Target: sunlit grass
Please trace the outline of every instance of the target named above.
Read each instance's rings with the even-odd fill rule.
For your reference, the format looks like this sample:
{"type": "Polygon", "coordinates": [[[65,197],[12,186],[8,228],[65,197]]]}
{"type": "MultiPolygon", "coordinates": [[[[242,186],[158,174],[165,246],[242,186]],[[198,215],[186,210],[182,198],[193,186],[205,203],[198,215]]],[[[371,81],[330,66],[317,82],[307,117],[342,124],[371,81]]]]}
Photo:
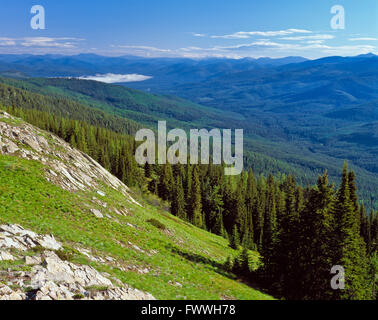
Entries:
{"type": "Polygon", "coordinates": [[[89,264],[101,271],[105,271],[132,286],[150,293],[159,299],[220,299],[225,297],[239,299],[269,299],[270,297],[235,280],[221,268],[227,256],[237,254],[228,245],[227,240],[197,228],[176,218],[156,207],[143,203],[143,208],[131,203],[121,194],[106,186],[101,186],[107,197],[101,197],[93,190],[75,193],[68,192],[55,185],[48,183],[43,175],[44,169],[40,163],[7,156],[0,156],[0,223],[15,223],[39,233],[47,234],[51,233],[66,245],[67,259],[77,263],[89,264]],[[150,272],[146,274],[140,274],[134,271],[124,272],[114,266],[93,262],[73,249],[78,246],[88,248],[96,255],[103,257],[110,256],[127,265],[133,265],[139,268],[149,268],[150,272]],[[90,213],[90,208],[97,208],[104,214],[109,214],[112,218],[99,219],[90,213]],[[94,196],[108,203],[107,208],[101,207],[91,201],[94,196]],[[114,208],[120,210],[127,209],[129,216],[120,216],[114,212],[114,208]],[[159,221],[165,228],[160,228],[150,221],[159,221]],[[135,245],[144,252],[141,252],[131,246],[135,245]],[[125,224],[133,224],[136,228],[125,224]]]}

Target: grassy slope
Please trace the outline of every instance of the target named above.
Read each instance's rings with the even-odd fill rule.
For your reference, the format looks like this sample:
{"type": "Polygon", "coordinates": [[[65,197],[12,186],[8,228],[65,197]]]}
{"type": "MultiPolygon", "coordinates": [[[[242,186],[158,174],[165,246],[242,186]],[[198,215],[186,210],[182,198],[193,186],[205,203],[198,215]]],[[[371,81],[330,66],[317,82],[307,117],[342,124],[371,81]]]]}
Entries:
{"type": "Polygon", "coordinates": [[[149,292],[159,299],[219,299],[224,298],[247,299],[271,299],[270,297],[235,280],[232,275],[226,273],[220,268],[228,255],[233,255],[237,253],[229,248],[226,240],[185,223],[159,208],[152,206],[142,199],[138,199],[143,203],[144,209],[127,201],[117,191],[105,186],[101,189],[107,192],[103,201],[108,202],[108,208],[126,208],[130,214],[126,217],[117,215],[101,207],[101,211],[115,217],[122,224],[106,219],[98,219],[89,213],[89,209],[95,207],[91,201],[93,196],[101,197],[93,192],[80,192],[73,194],[47,182],[43,175],[44,168],[42,164],[9,156],[0,156],[0,223],[16,223],[39,233],[52,233],[66,245],[66,249],[73,252],[72,261],[91,265],[100,271],[104,271],[137,288],[149,292]],[[141,267],[148,267],[152,270],[147,274],[142,275],[133,271],[124,272],[117,268],[88,261],[86,257],[73,249],[78,244],[93,251],[96,255],[112,257],[126,265],[135,265],[141,267]],[[153,218],[157,219],[167,227],[165,231],[157,228],[146,221],[153,218]],[[146,251],[143,253],[130,247],[128,241],[146,251]],[[169,281],[181,283],[182,287],[171,285],[169,281]],[[125,224],[130,223],[138,227],[136,229],[125,224]],[[159,253],[148,255],[148,253],[155,250],[159,253]]]}

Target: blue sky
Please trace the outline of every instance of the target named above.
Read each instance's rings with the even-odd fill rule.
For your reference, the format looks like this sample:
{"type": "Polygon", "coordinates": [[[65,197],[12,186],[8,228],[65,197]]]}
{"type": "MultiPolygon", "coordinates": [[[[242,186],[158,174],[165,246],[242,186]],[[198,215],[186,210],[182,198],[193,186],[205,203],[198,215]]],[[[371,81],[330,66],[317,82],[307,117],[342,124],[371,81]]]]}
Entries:
{"type": "Polygon", "coordinates": [[[264,56],[279,57],[292,55],[313,58],[332,55],[356,55],[370,52],[378,53],[378,0],[372,0],[253,0],[94,0],[90,1],[66,0],[62,1],[52,0],[2,0],[0,14],[0,53],[31,53],[35,54],[56,53],[64,54],[91,53],[114,56],[127,55],[181,57],[260,57],[264,56]],[[46,30],[33,30],[30,25],[31,16],[30,10],[33,5],[42,5],[46,12],[46,30]],[[334,5],[342,5],[345,10],[345,29],[332,30],[330,22],[333,16],[330,11],[334,5]]]}

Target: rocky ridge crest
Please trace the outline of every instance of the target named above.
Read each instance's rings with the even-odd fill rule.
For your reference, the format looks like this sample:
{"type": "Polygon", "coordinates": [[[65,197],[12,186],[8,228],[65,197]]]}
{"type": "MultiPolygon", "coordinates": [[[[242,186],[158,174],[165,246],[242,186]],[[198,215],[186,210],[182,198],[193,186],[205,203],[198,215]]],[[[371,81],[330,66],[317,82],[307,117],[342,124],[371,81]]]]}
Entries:
{"type": "Polygon", "coordinates": [[[138,204],[129,194],[129,188],[117,178],[110,173],[97,162],[86,154],[78,150],[71,147],[68,143],[51,133],[41,130],[14,117],[3,111],[0,111],[0,154],[13,155],[25,159],[40,161],[47,167],[46,172],[46,179],[66,190],[75,192],[81,190],[96,190],[101,195],[105,194],[100,189],[99,182],[103,183],[122,193],[129,201],[138,204]]]}
{"type": "MultiPolygon", "coordinates": [[[[70,261],[69,254],[61,243],[51,235],[42,235],[26,229],[19,225],[5,225],[0,225],[0,300],[67,300],[74,299],[97,300],[101,299],[122,300],[149,300],[155,298],[151,295],[133,288],[106,273],[101,273],[91,266],[80,264],[70,261]]],[[[108,214],[112,212],[120,216],[126,216],[130,214],[127,208],[123,206],[116,208],[110,207],[106,201],[106,192],[102,186],[107,185],[123,195],[126,202],[141,206],[130,194],[129,188],[89,156],[73,148],[67,143],[51,133],[41,130],[10,115],[4,111],[0,111],[0,154],[7,155],[40,162],[44,165],[44,175],[47,182],[52,183],[67,191],[74,193],[81,191],[96,193],[88,207],[88,212],[100,219],[108,219],[121,225],[116,217],[108,214]],[[95,208],[102,208],[102,212],[95,208]]],[[[131,270],[141,274],[148,273],[149,269],[136,266],[129,266],[111,257],[94,254],[91,250],[74,244],[76,250],[89,261],[94,263],[116,267],[125,272],[131,270]]],[[[130,249],[140,249],[129,242],[130,249]]],[[[127,228],[137,228],[133,225],[126,224],[127,228]]]]}

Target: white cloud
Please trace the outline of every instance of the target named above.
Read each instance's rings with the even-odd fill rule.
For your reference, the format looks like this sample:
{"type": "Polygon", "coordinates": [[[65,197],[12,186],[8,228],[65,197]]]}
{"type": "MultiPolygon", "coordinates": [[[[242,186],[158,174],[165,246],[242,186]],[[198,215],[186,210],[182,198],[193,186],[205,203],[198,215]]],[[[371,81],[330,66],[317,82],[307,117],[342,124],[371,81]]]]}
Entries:
{"type": "Polygon", "coordinates": [[[356,55],[372,53],[372,52],[376,52],[377,49],[378,48],[372,45],[346,45],[344,46],[327,47],[322,50],[323,54],[328,55],[352,56],[356,55]]]}
{"type": "Polygon", "coordinates": [[[39,47],[60,48],[76,48],[76,42],[86,40],[83,39],[68,37],[53,38],[47,37],[27,37],[23,38],[0,38],[0,46],[16,46],[18,45],[22,47],[39,47]]]}
{"type": "Polygon", "coordinates": [[[112,46],[114,47],[124,49],[130,49],[146,51],[159,52],[171,52],[171,50],[169,49],[164,49],[148,46],[136,46],[124,45],[121,45],[117,46],[112,46]]]}
{"type": "Polygon", "coordinates": [[[193,33],[191,34],[195,37],[206,37],[206,34],[198,33],[193,33]]]}
{"type": "Polygon", "coordinates": [[[20,44],[25,47],[46,47],[67,48],[72,48],[76,46],[71,42],[66,41],[62,42],[58,40],[51,38],[28,38],[20,44]]]}
{"type": "Polygon", "coordinates": [[[244,31],[233,33],[234,34],[222,35],[215,35],[211,36],[211,38],[232,39],[247,39],[253,36],[281,36],[299,33],[312,33],[312,31],[300,29],[286,29],[288,30],[270,31],[260,31],[242,32],[244,31]]]}
{"type": "Polygon", "coordinates": [[[308,40],[310,41],[306,41],[306,43],[311,44],[320,44],[324,43],[324,40],[308,40]]]}
{"type": "Polygon", "coordinates": [[[334,35],[326,34],[318,34],[316,35],[302,36],[284,37],[280,39],[285,40],[321,40],[327,40],[334,39],[335,37],[334,35]]]}
{"type": "Polygon", "coordinates": [[[148,76],[136,74],[115,74],[110,73],[106,74],[97,74],[94,76],[84,76],[78,77],[78,79],[85,80],[90,80],[102,82],[107,83],[117,83],[136,82],[143,81],[153,78],[150,76],[148,76]]]}
{"type": "Polygon", "coordinates": [[[0,36],[0,46],[14,46],[16,45],[16,41],[14,39],[8,38],[1,38],[0,36]]]}
{"type": "Polygon", "coordinates": [[[282,57],[292,55],[299,55],[311,58],[317,58],[331,55],[350,56],[372,52],[375,52],[377,48],[371,45],[353,45],[335,46],[325,45],[322,40],[311,40],[304,43],[284,43],[267,40],[260,40],[248,43],[238,44],[231,46],[217,46],[208,48],[190,47],[180,49],[185,52],[186,56],[200,57],[213,56],[234,56],[235,58],[268,56],[273,57],[282,57]]]}
{"type": "Polygon", "coordinates": [[[361,37],[359,38],[353,38],[347,39],[350,41],[378,41],[378,38],[368,37],[361,37]]]}
{"type": "Polygon", "coordinates": [[[260,40],[249,43],[239,44],[231,46],[218,46],[211,49],[214,50],[238,50],[256,48],[283,48],[288,49],[297,47],[295,46],[297,45],[290,44],[280,43],[268,40],[260,40]]]}
{"type": "Polygon", "coordinates": [[[283,57],[293,55],[298,55],[310,58],[317,58],[329,55],[333,55],[350,56],[372,52],[376,52],[377,48],[371,45],[355,45],[333,46],[324,44],[325,40],[320,38],[329,38],[334,36],[330,35],[314,35],[314,37],[308,38],[303,38],[303,41],[295,42],[285,42],[275,41],[268,39],[260,39],[255,41],[226,46],[226,45],[211,46],[207,47],[191,46],[174,49],[163,49],[147,46],[123,46],[125,52],[129,53],[138,48],[138,54],[150,57],[175,57],[198,58],[216,57],[231,58],[237,59],[247,57],[251,57],[255,58],[267,56],[272,57],[283,57]]]}

